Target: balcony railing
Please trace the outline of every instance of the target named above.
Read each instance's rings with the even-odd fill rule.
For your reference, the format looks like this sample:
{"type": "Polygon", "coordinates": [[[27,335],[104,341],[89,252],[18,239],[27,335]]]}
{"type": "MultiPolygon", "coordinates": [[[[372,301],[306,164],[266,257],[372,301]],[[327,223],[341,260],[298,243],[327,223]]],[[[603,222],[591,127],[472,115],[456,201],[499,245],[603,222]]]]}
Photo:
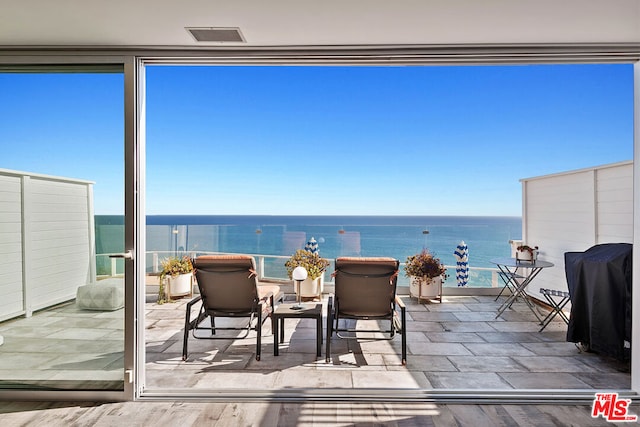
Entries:
{"type": "MultiPolygon", "coordinates": [[[[257,254],[246,254],[253,256],[256,260],[258,277],[260,281],[289,282],[284,264],[290,258],[288,256],[257,254]]],[[[502,286],[498,277],[498,272],[497,268],[469,266],[469,273],[470,279],[467,288],[496,288],[502,286]]],[[[111,277],[124,274],[123,259],[109,258],[109,254],[98,254],[99,265],[108,266],[106,271],[101,271],[101,276],[111,277]]],[[[156,274],[160,272],[162,259],[175,255],[174,251],[153,251],[146,254],[147,273],[156,274]]],[[[443,285],[450,288],[457,287],[455,276],[455,266],[446,265],[448,278],[443,285]]],[[[333,284],[332,278],[334,259],[329,259],[330,265],[325,275],[325,283],[329,285],[333,284]]],[[[397,286],[409,286],[409,278],[400,273],[397,286]]],[[[219,252],[195,252],[186,254],[192,257],[209,254],[223,254],[219,252]]],[[[401,269],[405,265],[401,263],[401,269]]]]}

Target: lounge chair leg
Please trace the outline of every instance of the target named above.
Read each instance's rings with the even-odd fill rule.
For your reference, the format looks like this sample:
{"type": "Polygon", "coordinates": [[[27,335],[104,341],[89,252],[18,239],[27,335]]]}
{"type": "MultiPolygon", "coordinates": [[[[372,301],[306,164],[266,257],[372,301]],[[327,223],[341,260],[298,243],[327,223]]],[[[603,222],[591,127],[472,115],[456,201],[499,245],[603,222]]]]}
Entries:
{"type": "Polygon", "coordinates": [[[258,321],[256,326],[257,338],[256,360],[260,362],[261,352],[261,346],[262,324],[262,311],[261,307],[258,313],[257,317],[257,321],[258,321]]]}
{"type": "Polygon", "coordinates": [[[185,361],[187,360],[187,356],[188,330],[185,331],[183,346],[183,349],[182,360],[185,361]]]}
{"type": "Polygon", "coordinates": [[[270,306],[271,310],[269,314],[271,325],[271,330],[273,334],[274,328],[274,322],[273,313],[275,310],[275,304],[274,297],[272,294],[270,297],[270,306]]]}
{"type": "Polygon", "coordinates": [[[185,322],[184,332],[183,343],[183,349],[182,360],[185,361],[187,360],[187,355],[188,339],[190,327],[189,313],[187,310],[187,316],[185,322]]]}
{"type": "Polygon", "coordinates": [[[330,363],[331,355],[331,342],[333,322],[333,315],[332,300],[333,299],[329,298],[327,312],[327,320],[326,325],[327,331],[326,342],[325,359],[326,363],[330,363]]]}
{"type": "Polygon", "coordinates": [[[406,331],[406,310],[403,305],[401,308],[401,328],[402,326],[401,335],[402,358],[402,366],[406,365],[407,361],[407,354],[406,345],[407,341],[406,336],[407,336],[406,331]]]}
{"type": "Polygon", "coordinates": [[[327,324],[327,331],[326,348],[325,353],[326,351],[325,359],[326,363],[330,363],[331,355],[331,343],[330,345],[331,339],[331,325],[328,321],[327,324]]]}

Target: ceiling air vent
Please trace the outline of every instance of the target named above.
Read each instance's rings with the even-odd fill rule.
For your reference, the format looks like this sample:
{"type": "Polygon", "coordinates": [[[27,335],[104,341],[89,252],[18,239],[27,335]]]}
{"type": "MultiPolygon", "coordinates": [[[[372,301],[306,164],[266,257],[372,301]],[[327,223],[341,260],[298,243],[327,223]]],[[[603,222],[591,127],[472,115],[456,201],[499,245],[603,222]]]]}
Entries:
{"type": "Polygon", "coordinates": [[[238,27],[207,27],[205,28],[186,28],[189,33],[193,36],[196,41],[201,42],[246,42],[238,27]]]}

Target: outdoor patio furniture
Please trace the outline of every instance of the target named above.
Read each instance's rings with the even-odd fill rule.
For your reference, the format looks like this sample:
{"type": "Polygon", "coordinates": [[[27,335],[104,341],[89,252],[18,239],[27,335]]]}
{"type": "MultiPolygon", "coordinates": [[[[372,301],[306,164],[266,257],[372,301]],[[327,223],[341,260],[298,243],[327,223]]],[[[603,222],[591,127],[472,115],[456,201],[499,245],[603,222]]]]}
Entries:
{"type": "Polygon", "coordinates": [[[279,344],[284,342],[284,319],[312,319],[316,320],[316,353],[317,357],[321,357],[322,335],[323,330],[322,325],[322,303],[304,303],[299,309],[297,304],[280,304],[272,314],[273,323],[274,351],[274,356],[279,356],[279,344]]]}
{"type": "Polygon", "coordinates": [[[124,307],[124,285],[121,283],[98,283],[79,286],[76,290],[76,304],[80,309],[100,311],[113,311],[124,307]]]}
{"type": "Polygon", "coordinates": [[[502,315],[504,311],[511,307],[518,297],[522,297],[532,313],[536,316],[541,325],[543,320],[530,298],[527,292],[527,288],[530,284],[544,268],[552,268],[554,264],[549,262],[540,260],[530,261],[522,261],[515,258],[496,258],[489,261],[496,265],[501,273],[501,277],[506,280],[505,285],[512,291],[512,295],[501,305],[496,315],[496,319],[502,315]],[[524,278],[518,279],[516,272],[521,268],[524,278]]]}
{"type": "Polygon", "coordinates": [[[194,271],[200,295],[187,304],[185,320],[183,350],[183,360],[187,360],[189,332],[193,331],[193,337],[197,339],[240,339],[248,337],[252,330],[256,330],[256,360],[260,360],[261,348],[262,325],[274,310],[275,302],[283,299],[283,295],[278,286],[258,286],[255,261],[253,257],[244,255],[210,255],[198,257],[193,261],[194,271]],[[217,327],[215,321],[215,317],[230,318],[247,318],[246,324],[239,326],[217,327]],[[246,331],[242,336],[216,336],[217,331],[246,331]],[[202,303],[197,315],[193,320],[191,315],[192,307],[199,302],[202,303]],[[207,336],[197,335],[196,331],[207,331],[207,336]],[[210,325],[202,325],[209,318],[210,325]]]}
{"type": "Polygon", "coordinates": [[[331,338],[334,331],[339,338],[347,339],[390,340],[395,337],[396,331],[402,334],[402,364],[406,365],[406,323],[405,306],[401,299],[396,295],[396,291],[399,261],[392,258],[362,258],[342,257],[335,260],[335,295],[330,295],[328,300],[327,319],[326,361],[329,362],[331,357],[331,338]],[[374,320],[389,321],[389,329],[379,330],[357,330],[357,320],[374,320]],[[354,320],[351,325],[343,326],[339,325],[341,320],[354,320]],[[349,335],[340,334],[347,331],[349,335]],[[396,309],[400,309],[399,317],[396,309]]]}
{"type": "Polygon", "coordinates": [[[509,294],[505,296],[510,296],[516,293],[516,288],[517,290],[516,284],[520,281],[526,277],[521,275],[516,272],[508,272],[498,271],[498,276],[500,277],[504,284],[500,292],[496,297],[494,301],[497,301],[504,292],[508,290],[509,294]]]}
{"type": "Polygon", "coordinates": [[[548,315],[543,319],[541,328],[538,332],[542,332],[551,321],[558,315],[562,318],[566,325],[569,323],[569,319],[562,310],[570,300],[570,296],[569,292],[552,289],[540,288],[540,292],[546,299],[552,309],[548,315]]]}

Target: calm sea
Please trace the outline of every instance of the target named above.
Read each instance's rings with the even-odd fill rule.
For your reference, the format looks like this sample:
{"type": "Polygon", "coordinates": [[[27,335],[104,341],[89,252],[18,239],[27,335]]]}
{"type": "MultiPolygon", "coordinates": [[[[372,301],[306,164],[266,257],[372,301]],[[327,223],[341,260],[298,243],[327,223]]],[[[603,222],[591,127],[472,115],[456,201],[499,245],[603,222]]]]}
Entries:
{"type": "MultiPolygon", "coordinates": [[[[214,216],[158,215],[147,217],[147,252],[160,252],[164,255],[199,252],[229,252],[286,256],[303,247],[312,236],[316,239],[322,257],[333,258],[340,256],[389,256],[404,261],[406,257],[427,248],[448,265],[455,265],[454,251],[459,242],[464,240],[469,248],[469,263],[471,267],[493,267],[489,260],[495,257],[510,256],[509,240],[521,238],[521,217],[405,216],[214,216]]],[[[113,234],[115,227],[122,226],[122,217],[112,216],[96,216],[96,241],[98,253],[116,252],[122,250],[113,234]]]]}

